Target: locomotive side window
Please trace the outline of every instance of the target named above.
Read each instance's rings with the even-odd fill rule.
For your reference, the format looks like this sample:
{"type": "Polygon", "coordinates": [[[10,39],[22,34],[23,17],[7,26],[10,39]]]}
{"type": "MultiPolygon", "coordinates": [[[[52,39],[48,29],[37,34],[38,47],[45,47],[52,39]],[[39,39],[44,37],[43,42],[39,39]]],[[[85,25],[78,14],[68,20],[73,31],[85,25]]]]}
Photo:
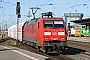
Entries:
{"type": "Polygon", "coordinates": [[[44,23],[44,28],[64,28],[64,24],[63,21],[57,21],[59,20],[55,21],[50,20],[52,21],[48,20],[50,21],[45,20],[44,23]]]}
{"type": "Polygon", "coordinates": [[[38,28],[40,28],[40,23],[38,21],[38,28]]]}

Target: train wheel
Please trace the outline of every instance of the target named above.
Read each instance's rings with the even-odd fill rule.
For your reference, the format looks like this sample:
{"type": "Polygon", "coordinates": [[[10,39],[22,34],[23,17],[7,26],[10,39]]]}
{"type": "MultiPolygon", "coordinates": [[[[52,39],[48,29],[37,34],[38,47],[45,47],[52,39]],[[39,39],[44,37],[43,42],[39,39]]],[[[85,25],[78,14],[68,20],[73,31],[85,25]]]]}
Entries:
{"type": "Polygon", "coordinates": [[[53,50],[53,47],[49,47],[48,50],[50,52],[54,51],[53,50]]]}
{"type": "Polygon", "coordinates": [[[53,47],[51,47],[50,50],[51,53],[53,51],[53,47]]]}
{"type": "Polygon", "coordinates": [[[48,47],[46,47],[45,52],[46,55],[48,51],[48,47]]]}
{"type": "Polygon", "coordinates": [[[38,50],[40,53],[41,49],[40,51],[40,46],[38,46],[38,50]]]}
{"type": "Polygon", "coordinates": [[[63,47],[61,46],[59,47],[57,48],[59,49],[57,49],[59,53],[61,53],[63,49],[63,47]]]}

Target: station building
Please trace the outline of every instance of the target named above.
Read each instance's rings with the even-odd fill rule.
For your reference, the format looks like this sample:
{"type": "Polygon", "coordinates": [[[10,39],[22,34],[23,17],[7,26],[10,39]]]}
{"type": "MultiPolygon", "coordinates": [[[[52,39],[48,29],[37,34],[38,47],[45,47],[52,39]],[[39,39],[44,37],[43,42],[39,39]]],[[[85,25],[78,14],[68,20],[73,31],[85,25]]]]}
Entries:
{"type": "Polygon", "coordinates": [[[90,18],[84,18],[86,19],[82,19],[70,21],[71,22],[79,24],[88,26],[89,32],[88,31],[89,35],[90,38],[90,18]]]}

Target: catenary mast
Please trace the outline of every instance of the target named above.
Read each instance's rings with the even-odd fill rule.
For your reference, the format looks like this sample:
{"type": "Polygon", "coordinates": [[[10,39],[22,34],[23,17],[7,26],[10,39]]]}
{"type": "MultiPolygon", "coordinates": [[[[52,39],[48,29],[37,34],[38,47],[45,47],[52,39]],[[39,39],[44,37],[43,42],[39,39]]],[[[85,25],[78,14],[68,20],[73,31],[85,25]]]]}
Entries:
{"type": "Polygon", "coordinates": [[[29,20],[30,18],[30,0],[29,1],[29,6],[28,4],[29,8],[28,15],[27,16],[29,20]]]}

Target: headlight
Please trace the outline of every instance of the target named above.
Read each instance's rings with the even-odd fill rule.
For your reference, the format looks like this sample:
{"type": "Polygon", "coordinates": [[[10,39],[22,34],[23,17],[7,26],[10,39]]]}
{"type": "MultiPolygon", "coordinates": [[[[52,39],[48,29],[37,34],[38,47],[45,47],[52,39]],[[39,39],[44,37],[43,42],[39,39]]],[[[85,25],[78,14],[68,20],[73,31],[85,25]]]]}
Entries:
{"type": "Polygon", "coordinates": [[[44,32],[44,35],[51,35],[51,32],[44,32]]]}
{"type": "Polygon", "coordinates": [[[65,35],[65,32],[58,32],[58,35],[65,35]]]}

